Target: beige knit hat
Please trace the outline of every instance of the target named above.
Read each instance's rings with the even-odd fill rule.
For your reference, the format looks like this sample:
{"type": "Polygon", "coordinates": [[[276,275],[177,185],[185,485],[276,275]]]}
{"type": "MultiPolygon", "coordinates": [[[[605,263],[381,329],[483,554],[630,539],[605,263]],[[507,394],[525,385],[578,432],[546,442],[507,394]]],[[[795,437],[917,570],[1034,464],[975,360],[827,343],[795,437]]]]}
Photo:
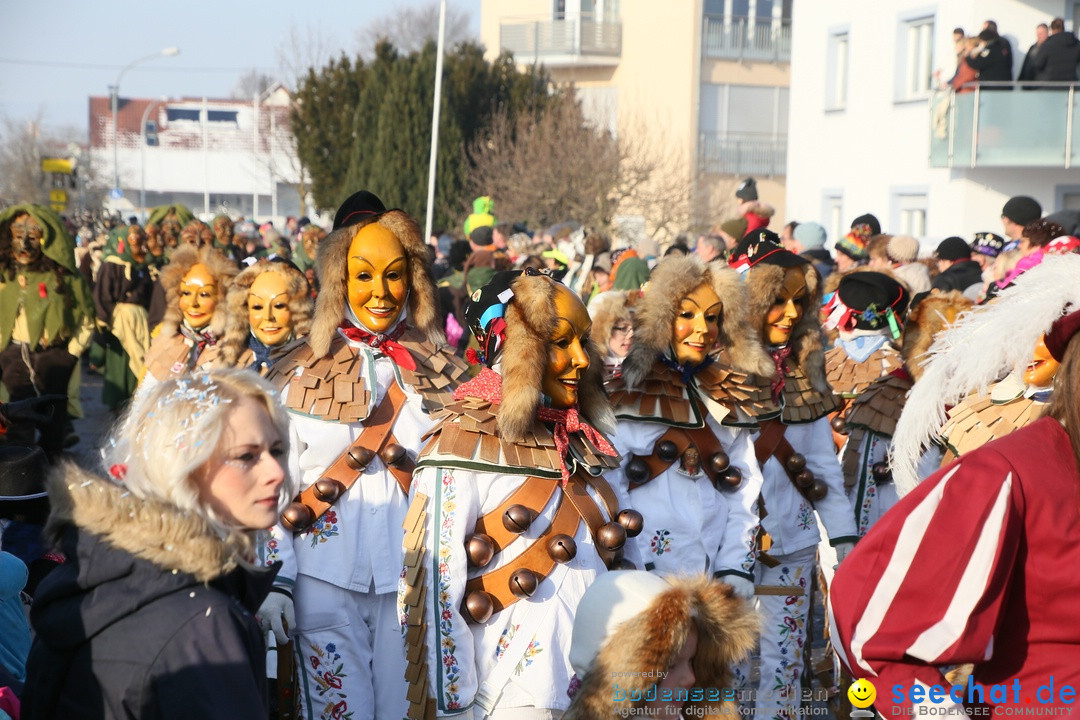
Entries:
{"type": "Polygon", "coordinates": [[[919,249],[919,243],[917,239],[911,236],[903,235],[895,235],[888,242],[886,246],[886,254],[892,262],[901,263],[908,263],[915,262],[918,257],[919,249]]]}

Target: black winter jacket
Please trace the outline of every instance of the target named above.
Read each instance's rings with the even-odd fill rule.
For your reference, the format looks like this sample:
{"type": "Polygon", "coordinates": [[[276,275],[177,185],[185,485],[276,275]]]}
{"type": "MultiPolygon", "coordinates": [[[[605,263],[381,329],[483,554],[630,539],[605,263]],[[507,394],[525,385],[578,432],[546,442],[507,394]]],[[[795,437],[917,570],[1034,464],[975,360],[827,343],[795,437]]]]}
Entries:
{"type": "Polygon", "coordinates": [[[277,568],[257,572],[232,566],[223,544],[206,522],[157,503],[139,501],[113,484],[70,467],[65,482],[53,482],[49,493],[54,506],[50,526],[68,560],[41,582],[30,617],[37,635],[30,653],[22,702],[22,720],[205,718],[265,720],[267,716],[264,642],[252,616],[269,590],[277,568]]]}
{"type": "Polygon", "coordinates": [[[973,285],[980,285],[982,281],[982,270],[979,264],[972,260],[961,260],[952,265],[932,280],[932,288],[946,292],[952,290],[963,292],[973,285]]]}
{"type": "Polygon", "coordinates": [[[1077,80],[1077,65],[1080,60],[1080,42],[1072,32],[1060,32],[1048,37],[1044,43],[1034,63],[1036,73],[1035,79],[1041,81],[1064,81],[1071,82],[1077,80]]]}

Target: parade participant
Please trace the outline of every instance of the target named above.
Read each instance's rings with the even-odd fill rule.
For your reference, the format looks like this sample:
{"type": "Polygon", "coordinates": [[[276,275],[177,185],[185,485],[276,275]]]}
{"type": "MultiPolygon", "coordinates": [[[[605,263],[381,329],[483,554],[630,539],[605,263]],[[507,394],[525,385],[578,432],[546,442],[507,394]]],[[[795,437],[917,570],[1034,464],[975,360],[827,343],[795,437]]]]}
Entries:
{"type": "MultiPolygon", "coordinates": [[[[1080,312],[1073,305],[1067,315],[1056,305],[1045,343],[1052,358],[1061,363],[1046,416],[960,457],[922,482],[877,523],[835,575],[830,601],[839,658],[856,677],[869,677],[877,688],[876,710],[884,717],[923,712],[932,700],[934,712],[966,714],[975,709],[959,706],[943,667],[973,663],[970,681],[958,694],[964,703],[992,705],[995,715],[1030,713],[1037,689],[1040,713],[1066,714],[1074,698],[1058,690],[1080,684],[1080,634],[1073,619],[1079,585],[1074,568],[1080,541],[1080,507],[1075,501],[1080,483],[1080,415],[1076,401],[1080,386],[1080,312]],[[944,693],[934,698],[933,686],[945,687],[944,693]]],[[[983,365],[1001,371],[1026,362],[1049,305],[1035,305],[1033,321],[1007,326],[1012,340],[983,365]]],[[[1001,302],[1020,297],[1025,286],[1037,296],[1051,258],[1020,277],[1014,290],[1003,291],[1001,302]]],[[[985,326],[973,333],[977,309],[946,333],[969,341],[998,329],[985,326]]],[[[936,357],[915,390],[930,377],[936,357]]],[[[1070,285],[1077,288],[1075,263],[1070,285]]]]}
{"type": "Polygon", "coordinates": [[[0,211],[0,377],[12,402],[44,394],[64,395],[65,402],[57,402],[50,420],[40,425],[41,437],[35,440],[35,423],[15,422],[7,428],[7,442],[33,446],[37,441],[52,461],[63,451],[68,412],[66,398],[70,379],[79,357],[89,344],[94,324],[94,311],[90,288],[74,263],[74,244],[62,221],[50,208],[23,203],[0,211]]]}
{"type": "Polygon", "coordinates": [[[626,460],[621,470],[607,475],[611,483],[629,487],[632,506],[644,515],[644,529],[638,544],[646,568],[664,575],[707,573],[733,585],[740,597],[752,597],[758,515],[755,507],[763,484],[751,437],[758,416],[779,414],[771,400],[768,378],[776,371],[746,315],[747,289],[733,270],[720,264],[706,264],[695,256],[666,259],[657,266],[636,311],[634,339],[620,378],[607,385],[618,422],[614,444],[626,460]]]}
{"type": "Polygon", "coordinates": [[[216,344],[223,334],[226,319],[225,300],[229,285],[237,271],[236,267],[211,247],[197,248],[185,245],[175,251],[170,262],[161,273],[160,281],[166,298],[166,309],[161,326],[146,355],[146,373],[141,380],[142,387],[189,371],[209,360],[204,357],[206,349],[216,344]]]}
{"type": "Polygon", "coordinates": [[[912,490],[927,473],[918,463],[925,449],[943,437],[952,457],[965,455],[993,438],[1000,438],[1034,422],[1042,414],[1055,364],[1033,349],[1063,311],[1080,306],[1080,255],[1051,256],[1016,279],[993,303],[977,307],[942,334],[933,347],[922,378],[912,390],[894,436],[892,471],[900,497],[912,490]],[[1013,376],[997,381],[1011,371],[1013,376]]]}
{"type": "Polygon", "coordinates": [[[302,488],[299,501],[286,510],[264,554],[285,564],[259,616],[264,632],[272,629],[280,647],[293,635],[297,669],[302,668],[299,707],[305,719],[339,717],[400,719],[406,712],[405,660],[395,598],[402,567],[401,537],[415,453],[433,422],[429,413],[441,408],[467,369],[444,346],[422,232],[402,210],[388,210],[375,195],[363,190],[350,197],[336,213],[333,231],[319,244],[318,273],[322,283],[308,339],[272,367],[268,379],[278,387],[290,412],[293,451],[288,461],[302,488]]]}
{"type": "Polygon", "coordinates": [[[268,386],[252,372],[218,369],[210,373],[167,379],[136,399],[130,413],[103,448],[103,477],[69,464],[50,476],[49,493],[52,505],[47,531],[67,559],[40,584],[30,616],[36,637],[29,656],[23,703],[23,718],[173,718],[178,712],[195,718],[267,718],[264,647],[252,614],[268,591],[276,569],[255,566],[257,538],[273,523],[294,489],[280,462],[288,450],[287,417],[268,386]]]}
{"type": "Polygon", "coordinates": [[[234,235],[234,224],[231,218],[225,214],[220,214],[214,217],[212,227],[213,238],[212,243],[214,247],[226,257],[236,263],[240,263],[241,249],[236,243],[236,239],[234,235]]]}
{"type": "Polygon", "coordinates": [[[150,345],[150,332],[148,314],[153,285],[147,258],[146,235],[138,224],[114,229],[107,243],[103,262],[93,293],[98,320],[105,326],[103,374],[102,401],[111,410],[117,410],[131,397],[145,372],[145,357],[150,345]]]}
{"type": "MultiPolygon", "coordinates": [[[[904,327],[901,351],[902,365],[874,381],[854,400],[846,418],[847,442],[840,454],[848,498],[853,506],[858,533],[861,538],[884,513],[896,503],[898,497],[888,465],[888,460],[896,425],[905,406],[908,394],[923,372],[922,364],[935,337],[955,321],[959,315],[973,306],[973,302],[956,291],[945,294],[935,292],[925,297],[911,310],[904,327]]],[[[941,456],[934,453],[929,460],[936,468],[941,456]]]]}
{"type": "Polygon", "coordinates": [[[838,331],[835,346],[825,353],[826,381],[841,400],[841,407],[831,418],[837,450],[842,448],[846,439],[843,430],[848,411],[855,400],[872,382],[902,366],[898,346],[910,296],[908,289],[889,274],[872,271],[854,271],[842,277],[836,290],[822,309],[823,328],[838,331]]]}
{"type": "MultiPolygon", "coordinates": [[[[745,274],[749,297],[748,311],[777,367],[773,392],[783,411],[779,420],[764,420],[754,446],[764,479],[761,497],[761,524],[768,537],[763,539],[755,579],[759,584],[793,586],[798,594],[758,597],[759,608],[764,617],[761,641],[761,668],[756,711],[763,717],[792,717],[799,705],[803,652],[810,609],[808,594],[820,534],[815,514],[821,518],[838,563],[842,561],[857,538],[852,509],[844,494],[842,473],[834,451],[828,417],[839,405],[826,381],[818,310],[821,302],[820,277],[808,260],[782,249],[775,234],[761,230],[744,238],[733,254],[732,267],[745,274]]],[[[746,667],[740,667],[741,682],[747,683],[746,667]]]]}
{"type": "Polygon", "coordinates": [[[634,333],[633,318],[633,305],[636,304],[639,293],[613,290],[596,295],[588,304],[589,313],[593,321],[591,337],[595,345],[605,354],[604,363],[604,371],[605,381],[621,374],[621,366],[630,348],[634,333]]]}
{"type": "Polygon", "coordinates": [[[318,246],[326,234],[322,228],[314,224],[309,223],[303,227],[300,233],[300,241],[293,254],[293,261],[305,276],[311,286],[316,288],[316,261],[318,246]]]}
{"type": "Polygon", "coordinates": [[[725,586],[705,578],[659,577],[641,570],[605,573],[589,586],[577,609],[569,659],[576,674],[572,702],[561,720],[591,720],[628,714],[676,718],[737,715],[731,696],[722,696],[722,689],[731,688],[731,666],[745,658],[756,642],[758,616],[725,586]],[[701,689],[702,697],[686,702],[693,689],[701,689]]]}
{"type": "Polygon", "coordinates": [[[292,349],[294,341],[307,335],[311,328],[312,305],[308,283],[295,266],[283,261],[259,261],[239,273],[231,284],[226,299],[227,316],[222,340],[216,347],[217,355],[213,364],[222,367],[250,367],[265,375],[271,365],[292,349]]]}
{"type": "Polygon", "coordinates": [[[185,205],[177,204],[159,206],[152,211],[147,221],[148,225],[153,224],[160,228],[164,243],[166,256],[171,258],[172,253],[180,244],[180,237],[182,229],[195,218],[192,212],[185,205]]]}
{"type": "Polygon", "coordinates": [[[627,509],[626,489],[609,485],[601,474],[618,466],[619,456],[603,433],[613,420],[603,391],[600,354],[589,338],[590,320],[582,301],[568,288],[533,270],[500,272],[471,299],[465,314],[481,350],[474,358],[484,366],[477,377],[459,387],[421,454],[405,526],[405,571],[400,594],[412,684],[409,717],[551,718],[567,707],[571,674],[568,654],[575,609],[587,586],[608,568],[639,560],[630,537],[640,529],[641,515],[627,509]]]}

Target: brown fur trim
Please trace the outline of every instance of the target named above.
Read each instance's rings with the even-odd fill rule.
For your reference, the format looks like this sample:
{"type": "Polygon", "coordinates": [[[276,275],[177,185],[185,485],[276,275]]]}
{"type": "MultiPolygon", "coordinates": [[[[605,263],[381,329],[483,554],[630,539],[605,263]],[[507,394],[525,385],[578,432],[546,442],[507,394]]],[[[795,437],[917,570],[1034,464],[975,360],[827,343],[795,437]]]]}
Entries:
{"type": "Polygon", "coordinates": [[[219,345],[219,354],[214,363],[214,367],[236,367],[241,356],[247,351],[250,328],[247,302],[251,287],[257,278],[264,273],[271,272],[281,276],[285,281],[289,299],[288,303],[291,314],[292,336],[287,342],[306,336],[310,331],[312,320],[312,304],[309,285],[303,274],[289,264],[277,262],[260,261],[246,268],[236,276],[227,294],[226,303],[227,312],[224,336],[219,345]]]}
{"type": "Polygon", "coordinates": [[[589,304],[589,313],[592,319],[593,323],[590,335],[594,343],[606,353],[612,330],[615,325],[621,321],[632,322],[633,318],[631,307],[628,302],[628,291],[612,290],[598,294],[589,304]]]}
{"type": "Polygon", "coordinates": [[[160,281],[166,296],[166,308],[161,325],[161,335],[173,335],[179,332],[179,326],[183,319],[179,306],[179,286],[184,276],[197,264],[203,264],[217,283],[217,303],[208,329],[217,337],[221,337],[225,331],[227,295],[230,285],[238,270],[234,264],[218,251],[209,245],[198,250],[188,244],[176,249],[169,262],[161,271],[160,281]]]}
{"type": "MultiPolygon", "coordinates": [[[[731,688],[731,666],[744,658],[755,645],[759,628],[759,617],[744,601],[734,596],[730,586],[701,576],[693,578],[668,578],[673,587],[656,598],[645,611],[619,626],[601,648],[581,683],[581,687],[563,716],[563,720],[592,720],[614,716],[630,707],[642,708],[646,702],[613,701],[612,673],[619,672],[619,687],[628,694],[647,691],[653,684],[658,672],[667,672],[686,642],[692,623],[697,629],[698,643],[693,662],[696,688],[731,688]]],[[[722,708],[725,704],[718,702],[687,703],[695,707],[722,708]]]]}
{"type": "Polygon", "coordinates": [[[774,364],[762,348],[747,315],[747,300],[746,289],[735,270],[714,263],[706,264],[694,255],[668,258],[659,263],[651,275],[645,294],[636,309],[634,341],[623,367],[623,375],[629,387],[635,388],[642,382],[658,355],[667,352],[671,345],[672,332],[679,308],[679,301],[707,282],[721,299],[722,317],[718,343],[727,350],[731,366],[743,372],[768,376],[774,373],[774,364]]]}
{"type": "Polygon", "coordinates": [[[914,308],[908,316],[902,341],[901,353],[905,366],[914,379],[918,380],[923,373],[922,363],[932,344],[935,337],[954,323],[959,315],[973,307],[974,303],[956,290],[945,293],[935,289],[914,308]]]}
{"type": "Polygon", "coordinates": [[[66,463],[53,470],[48,480],[51,511],[45,533],[55,544],[65,525],[72,525],[102,538],[107,544],[148,561],[165,570],[180,570],[205,582],[220,576],[237,566],[237,557],[250,556],[253,543],[249,533],[234,532],[223,541],[206,520],[196,515],[182,512],[171,505],[158,501],[138,498],[123,488],[83,470],[72,463],[66,463]]]}
{"type": "Polygon", "coordinates": [[[375,222],[391,231],[402,244],[408,261],[409,283],[408,309],[410,325],[420,331],[432,343],[438,345],[445,344],[445,336],[438,324],[439,314],[435,284],[430,273],[428,250],[417,224],[403,210],[392,210],[330,233],[318,244],[317,265],[321,288],[316,302],[315,315],[310,334],[311,346],[317,357],[326,356],[338,326],[346,316],[348,276],[347,266],[348,252],[354,237],[364,227],[375,222]]]}
{"type": "MultiPolygon", "coordinates": [[[[820,311],[822,295],[822,282],[819,274],[812,264],[801,265],[808,290],[803,315],[793,329],[789,343],[792,348],[791,358],[806,375],[815,389],[823,394],[831,391],[826,380],[820,311]]],[[[746,272],[746,280],[748,295],[748,322],[755,327],[759,338],[764,338],[767,314],[774,303],[783,282],[785,268],[764,263],[760,263],[746,272]]]]}

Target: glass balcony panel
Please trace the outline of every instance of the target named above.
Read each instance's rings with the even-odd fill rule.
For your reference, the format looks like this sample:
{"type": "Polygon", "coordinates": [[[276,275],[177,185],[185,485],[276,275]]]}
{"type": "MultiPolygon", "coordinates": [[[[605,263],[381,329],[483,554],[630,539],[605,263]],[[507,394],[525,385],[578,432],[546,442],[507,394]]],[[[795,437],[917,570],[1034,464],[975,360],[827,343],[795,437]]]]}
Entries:
{"type": "Polygon", "coordinates": [[[1068,91],[1061,90],[1013,91],[980,91],[976,165],[1011,166],[1064,166],[1065,141],[1068,103],[1068,91]]]}
{"type": "Polygon", "coordinates": [[[955,117],[951,123],[954,135],[952,145],[952,165],[966,167],[971,166],[972,137],[975,93],[963,93],[957,95],[953,105],[955,117]]]}

